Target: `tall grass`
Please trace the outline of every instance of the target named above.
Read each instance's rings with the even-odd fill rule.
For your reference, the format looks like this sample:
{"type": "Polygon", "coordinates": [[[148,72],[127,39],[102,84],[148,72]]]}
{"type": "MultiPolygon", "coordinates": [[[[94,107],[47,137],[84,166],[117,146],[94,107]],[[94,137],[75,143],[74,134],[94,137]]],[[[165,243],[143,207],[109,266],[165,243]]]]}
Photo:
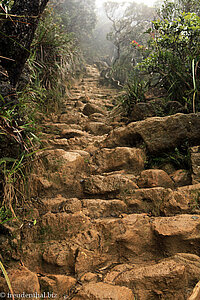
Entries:
{"type": "Polygon", "coordinates": [[[30,99],[37,106],[39,106],[42,111],[56,110],[56,108],[60,106],[62,97],[65,93],[67,82],[70,76],[73,76],[78,58],[78,50],[76,45],[76,41],[72,33],[68,33],[66,32],[61,20],[53,11],[50,6],[45,12],[39,23],[33,43],[32,42],[31,54],[27,63],[28,69],[30,73],[30,80],[23,93],[23,97],[30,99]]]}

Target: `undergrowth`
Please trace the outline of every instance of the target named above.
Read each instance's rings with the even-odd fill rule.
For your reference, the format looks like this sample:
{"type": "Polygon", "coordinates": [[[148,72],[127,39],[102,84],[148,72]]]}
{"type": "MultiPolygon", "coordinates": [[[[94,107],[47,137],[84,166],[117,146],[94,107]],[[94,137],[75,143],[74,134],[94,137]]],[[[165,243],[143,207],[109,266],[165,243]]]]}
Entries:
{"type": "Polygon", "coordinates": [[[145,102],[145,93],[147,90],[147,84],[144,80],[140,80],[137,76],[134,76],[134,78],[131,78],[126,84],[124,88],[125,92],[125,94],[119,97],[119,101],[121,106],[122,106],[124,113],[127,117],[130,117],[131,114],[134,106],[138,103],[141,102],[145,102]]]}
{"type": "Polygon", "coordinates": [[[76,44],[76,41],[72,33],[69,33],[65,31],[60,19],[53,11],[50,7],[46,9],[44,14],[39,23],[31,49],[31,53],[27,63],[28,76],[29,78],[28,83],[21,92],[21,97],[24,99],[28,99],[33,103],[36,110],[40,110],[44,113],[58,112],[62,104],[62,99],[65,94],[69,78],[75,76],[75,67],[80,63],[78,53],[79,51],[76,44]]]}
{"type": "Polygon", "coordinates": [[[2,213],[4,209],[9,209],[15,217],[14,209],[20,198],[20,206],[22,203],[22,199],[26,198],[25,188],[26,176],[35,152],[39,148],[39,144],[36,131],[36,127],[31,119],[27,120],[24,116],[24,122],[22,122],[22,117],[24,114],[25,105],[20,105],[20,101],[17,106],[15,104],[12,108],[7,108],[6,105],[0,108],[0,140],[1,144],[0,151],[0,184],[1,192],[0,196],[2,213]],[[19,109],[21,117],[18,115],[19,109]]]}
{"type": "Polygon", "coordinates": [[[165,165],[167,164],[171,164],[175,169],[183,169],[190,170],[191,168],[191,160],[189,148],[187,142],[186,143],[182,143],[184,144],[180,146],[175,148],[175,149],[165,153],[159,154],[161,155],[157,154],[156,156],[150,156],[147,163],[146,164],[145,168],[147,169],[154,168],[161,168],[165,165]]]}

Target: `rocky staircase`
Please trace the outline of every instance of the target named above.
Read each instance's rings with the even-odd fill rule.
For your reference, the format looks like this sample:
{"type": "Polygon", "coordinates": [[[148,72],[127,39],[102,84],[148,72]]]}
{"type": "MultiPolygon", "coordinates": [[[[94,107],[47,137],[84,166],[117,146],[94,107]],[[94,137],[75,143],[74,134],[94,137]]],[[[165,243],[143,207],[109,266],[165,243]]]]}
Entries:
{"type": "MultiPolygon", "coordinates": [[[[5,239],[2,245],[10,244],[5,251],[14,264],[9,271],[10,277],[15,293],[37,294],[45,298],[87,300],[154,300],[158,299],[173,300],[200,300],[200,291],[198,286],[192,291],[200,279],[200,173],[199,169],[200,157],[198,142],[200,138],[200,114],[178,114],[162,118],[154,117],[127,125],[122,123],[119,117],[111,112],[118,91],[98,85],[99,73],[95,67],[87,66],[87,77],[85,77],[71,89],[61,114],[44,121],[42,139],[47,149],[38,154],[44,158],[30,180],[31,188],[34,192],[31,207],[27,209],[29,223],[23,222],[21,228],[9,233],[12,238],[9,242],[5,239]],[[191,170],[175,169],[173,165],[168,163],[159,168],[145,169],[151,155],[155,156],[181,145],[186,139],[190,145],[191,161],[191,170]]],[[[5,284],[2,278],[0,285],[5,291],[5,284]]]]}

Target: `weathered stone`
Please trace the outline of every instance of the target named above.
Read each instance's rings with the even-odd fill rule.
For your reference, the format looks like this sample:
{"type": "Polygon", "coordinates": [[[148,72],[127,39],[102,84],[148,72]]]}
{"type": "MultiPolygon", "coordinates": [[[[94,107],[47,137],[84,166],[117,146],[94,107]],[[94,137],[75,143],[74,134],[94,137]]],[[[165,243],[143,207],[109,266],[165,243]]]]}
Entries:
{"type": "Polygon", "coordinates": [[[172,190],[170,189],[166,189],[162,187],[154,187],[156,188],[151,188],[139,189],[135,190],[130,196],[126,198],[126,204],[128,205],[128,209],[129,213],[147,213],[154,216],[160,216],[161,212],[163,215],[163,212],[167,213],[165,210],[166,202],[168,202],[168,197],[172,194],[172,190]]]}
{"type": "Polygon", "coordinates": [[[29,179],[33,186],[34,186],[33,195],[36,191],[36,195],[37,194],[39,190],[41,192],[42,191],[51,189],[54,185],[53,183],[48,180],[48,179],[41,176],[35,174],[31,174],[29,179]]]}
{"type": "Polygon", "coordinates": [[[191,204],[193,203],[193,199],[190,194],[190,193],[180,189],[179,189],[172,191],[168,194],[166,196],[163,200],[162,210],[163,214],[167,216],[171,216],[177,213],[178,214],[182,213],[187,213],[191,212],[191,204]]]}
{"type": "Polygon", "coordinates": [[[188,290],[189,290],[194,287],[194,283],[198,281],[200,276],[200,257],[194,254],[186,253],[176,253],[172,258],[175,262],[180,263],[185,266],[186,274],[187,272],[188,290]]]}
{"type": "MultiPolygon", "coordinates": [[[[40,228],[41,230],[40,234],[42,239],[53,239],[64,238],[68,237],[75,236],[80,232],[85,231],[83,230],[89,229],[90,225],[90,221],[88,217],[87,217],[81,212],[77,212],[73,214],[64,212],[55,214],[49,212],[43,216],[41,222],[40,228]]],[[[40,238],[40,236],[37,237],[40,238]]]]}
{"type": "Polygon", "coordinates": [[[110,284],[124,285],[134,290],[136,296],[140,299],[155,299],[155,297],[163,297],[163,299],[169,299],[173,300],[174,295],[178,299],[186,299],[185,297],[190,294],[195,282],[198,281],[200,270],[200,257],[192,254],[183,253],[179,253],[172,257],[162,260],[157,263],[153,262],[140,264],[124,264],[115,266],[105,277],[104,281],[110,284]]]}
{"type": "Polygon", "coordinates": [[[77,137],[87,136],[88,134],[85,132],[80,130],[74,129],[64,129],[60,134],[61,137],[64,138],[68,139],[72,138],[77,137]]]}
{"type": "Polygon", "coordinates": [[[186,295],[187,279],[186,273],[185,266],[180,263],[175,262],[171,258],[170,260],[162,261],[156,264],[137,265],[133,265],[131,269],[125,266],[124,271],[118,272],[117,267],[109,274],[108,274],[105,280],[106,282],[118,285],[126,286],[134,291],[137,298],[142,300],[157,299],[160,297],[171,300],[177,299],[184,300],[186,295]]]}
{"type": "Polygon", "coordinates": [[[123,299],[129,300],[133,300],[134,296],[131,290],[125,287],[118,286],[114,286],[106,283],[90,283],[84,285],[80,292],[71,299],[76,300],[92,300],[90,299],[97,300],[102,300],[106,299],[115,300],[125,300],[123,299]]]}
{"type": "Polygon", "coordinates": [[[185,170],[181,169],[183,170],[178,170],[171,174],[170,175],[170,176],[174,182],[176,187],[185,186],[192,184],[192,181],[190,172],[187,170],[185,170]]]}
{"type": "Polygon", "coordinates": [[[179,252],[185,252],[199,255],[199,248],[200,234],[199,230],[200,224],[200,215],[184,215],[179,215],[172,217],[168,217],[156,218],[152,223],[152,227],[153,231],[160,241],[160,244],[162,244],[162,249],[169,255],[173,255],[179,252]]]}
{"type": "Polygon", "coordinates": [[[99,278],[100,277],[96,274],[89,272],[85,274],[81,277],[80,281],[81,280],[83,282],[88,282],[86,283],[93,282],[97,282],[99,278]]]}
{"type": "Polygon", "coordinates": [[[52,171],[57,170],[55,171],[59,170],[63,171],[63,167],[68,170],[71,169],[71,170],[75,169],[84,161],[80,154],[76,152],[69,152],[65,151],[62,149],[57,149],[53,150],[45,150],[43,153],[43,157],[44,155],[48,163],[48,167],[51,168],[52,171]]]}
{"type": "Polygon", "coordinates": [[[200,139],[200,114],[199,113],[195,114],[178,114],[170,116],[162,117],[155,117],[147,119],[143,121],[134,122],[125,127],[114,130],[106,139],[104,143],[104,147],[123,146],[134,146],[138,143],[145,143],[149,152],[152,153],[157,153],[173,149],[176,147],[181,145],[186,140],[192,145],[196,145],[200,139]]]}
{"type": "MultiPolygon", "coordinates": [[[[183,209],[186,209],[186,206],[189,207],[189,211],[187,211],[191,213],[195,213],[199,214],[199,197],[200,183],[198,183],[198,184],[180,187],[175,191],[174,192],[174,198],[177,204],[177,205],[181,205],[180,208],[181,208],[182,204],[185,208],[183,209]]],[[[178,213],[181,210],[177,211],[174,206],[174,211],[171,207],[171,211],[173,214],[173,211],[178,213]]],[[[171,201],[169,198],[169,205],[171,201]]]]}
{"type": "Polygon", "coordinates": [[[43,152],[46,170],[48,173],[48,181],[53,183],[54,188],[59,189],[65,189],[65,194],[69,197],[73,197],[80,196],[81,192],[80,177],[84,172],[85,168],[85,157],[79,153],[74,151],[65,151],[62,149],[56,149],[54,150],[46,150],[43,152]]]}
{"type": "Polygon", "coordinates": [[[192,147],[190,148],[191,156],[192,172],[193,172],[192,176],[192,180],[193,184],[199,183],[200,181],[200,146],[195,146],[197,147],[192,147]]]}
{"type": "MultiPolygon", "coordinates": [[[[40,294],[40,287],[37,275],[29,270],[25,267],[20,267],[17,269],[9,269],[8,274],[14,294],[19,295],[14,298],[19,298],[24,300],[27,299],[27,294],[32,294],[33,296],[32,298],[36,298],[36,296],[34,297],[34,295],[40,294]]],[[[9,289],[8,291],[7,284],[4,279],[0,284],[1,292],[5,292],[7,294],[7,299],[11,298],[11,293],[9,289]]]]}
{"type": "Polygon", "coordinates": [[[75,271],[78,276],[82,276],[85,272],[95,272],[100,269],[117,261],[116,253],[114,253],[103,251],[103,248],[106,247],[107,242],[97,228],[95,223],[93,223],[93,229],[89,229],[79,233],[76,237],[74,236],[71,240],[75,247],[76,262],[75,263],[75,271]]]}
{"type": "Polygon", "coordinates": [[[196,285],[192,293],[188,299],[189,300],[199,300],[200,298],[200,280],[196,285]]]}
{"type": "Polygon", "coordinates": [[[106,123],[98,122],[90,122],[86,124],[85,129],[86,131],[92,133],[90,134],[99,135],[108,134],[112,129],[112,127],[105,124],[106,123]]]}
{"type": "Polygon", "coordinates": [[[44,251],[43,250],[42,258],[44,262],[43,266],[43,271],[50,274],[54,274],[58,272],[58,270],[60,274],[72,274],[74,273],[75,261],[75,256],[73,251],[71,247],[64,242],[50,242],[48,246],[47,244],[46,247],[44,251]]]}
{"type": "Polygon", "coordinates": [[[69,125],[65,123],[46,123],[43,126],[45,134],[46,133],[60,134],[63,130],[69,130],[69,125]]]}
{"type": "Polygon", "coordinates": [[[44,294],[49,295],[48,299],[49,298],[63,299],[67,294],[68,296],[69,291],[74,287],[76,283],[76,279],[72,277],[63,275],[50,275],[48,276],[43,276],[39,278],[41,288],[44,294]]]}
{"type": "Polygon", "coordinates": [[[151,215],[159,216],[160,215],[171,216],[175,214],[186,213],[199,213],[199,206],[198,204],[200,184],[192,185],[188,186],[180,187],[175,190],[168,189],[159,187],[153,188],[138,189],[133,192],[130,196],[126,198],[126,203],[128,206],[128,212],[133,213],[145,212],[151,215]]]}
{"type": "Polygon", "coordinates": [[[88,103],[87,103],[84,108],[83,110],[83,114],[87,116],[88,116],[95,113],[100,113],[104,115],[106,114],[106,110],[105,110],[102,108],[94,104],[88,103]]]}
{"type": "Polygon", "coordinates": [[[48,143],[52,146],[56,148],[60,148],[65,150],[69,150],[70,148],[68,140],[65,138],[54,138],[56,139],[52,139],[48,140],[48,143]]]}
{"type": "Polygon", "coordinates": [[[144,214],[132,214],[124,217],[120,219],[108,219],[96,220],[95,222],[97,229],[101,236],[102,245],[102,249],[107,255],[111,254],[110,263],[115,261],[117,257],[119,263],[128,262],[138,262],[142,260],[149,260],[153,259],[157,256],[158,257],[160,253],[156,253],[157,251],[154,237],[153,233],[151,229],[150,218],[144,214]]]}
{"type": "Polygon", "coordinates": [[[145,103],[142,102],[135,104],[131,113],[130,120],[131,121],[133,122],[143,120],[149,117],[153,117],[156,116],[156,111],[153,104],[149,102],[145,103]]]}
{"type": "Polygon", "coordinates": [[[90,121],[95,122],[101,122],[103,118],[104,120],[105,116],[103,114],[99,113],[94,113],[89,116],[90,121]]]}
{"type": "Polygon", "coordinates": [[[127,206],[123,201],[119,200],[109,200],[91,199],[84,199],[83,201],[82,199],[83,213],[91,218],[111,217],[119,217],[122,213],[126,213],[127,211],[127,206]]]}
{"type": "Polygon", "coordinates": [[[65,198],[60,195],[56,196],[58,197],[53,198],[49,198],[43,199],[41,200],[43,204],[44,204],[46,209],[54,213],[61,212],[73,213],[81,211],[81,201],[76,198],[72,198],[68,199],[65,198]]]}
{"type": "Polygon", "coordinates": [[[85,194],[94,195],[101,195],[114,196],[118,194],[127,192],[131,193],[133,191],[138,188],[138,187],[134,181],[135,181],[135,177],[134,176],[130,177],[122,174],[115,174],[111,175],[104,176],[100,175],[93,175],[89,177],[84,179],[83,184],[83,189],[85,194]]]}
{"type": "Polygon", "coordinates": [[[75,111],[67,111],[67,113],[62,114],[60,117],[60,122],[64,122],[66,124],[71,125],[69,126],[76,124],[80,124],[86,120],[87,120],[87,117],[79,112],[75,111]]]}
{"type": "Polygon", "coordinates": [[[120,170],[125,170],[134,174],[137,174],[141,172],[144,168],[145,155],[143,151],[141,149],[135,148],[122,147],[118,147],[114,149],[103,148],[99,153],[98,152],[95,158],[96,162],[99,167],[97,172],[108,172],[120,170]]]}
{"type": "Polygon", "coordinates": [[[152,169],[148,169],[150,170],[146,170],[142,171],[138,180],[138,186],[141,188],[160,187],[171,188],[175,187],[174,186],[174,184],[172,180],[166,172],[162,170],[152,169]]]}

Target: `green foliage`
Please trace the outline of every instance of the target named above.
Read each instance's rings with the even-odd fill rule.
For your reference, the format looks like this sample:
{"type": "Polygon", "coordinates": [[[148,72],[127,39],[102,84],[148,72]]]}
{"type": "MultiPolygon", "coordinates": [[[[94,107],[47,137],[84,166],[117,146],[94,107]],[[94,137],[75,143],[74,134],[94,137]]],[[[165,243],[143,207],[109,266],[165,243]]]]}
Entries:
{"type": "Polygon", "coordinates": [[[147,83],[143,80],[141,80],[138,76],[134,75],[131,79],[130,77],[129,80],[125,86],[125,90],[126,94],[120,97],[121,106],[122,106],[124,114],[128,117],[130,116],[133,109],[134,105],[140,102],[144,102],[145,98],[145,95],[144,95],[147,89],[147,83]]]}
{"type": "Polygon", "coordinates": [[[161,7],[157,12],[160,18],[163,20],[167,19],[168,21],[172,21],[176,18],[183,12],[188,13],[188,12],[195,13],[198,15],[199,15],[200,11],[200,0],[176,0],[172,1],[168,0],[164,0],[164,1],[161,7]]]}
{"type": "Polygon", "coordinates": [[[40,21],[31,49],[31,54],[28,61],[28,67],[30,74],[30,82],[23,91],[22,98],[26,98],[34,104],[36,109],[38,109],[38,105],[42,111],[52,111],[57,109],[61,104],[61,99],[65,92],[65,87],[67,79],[75,72],[75,65],[79,63],[78,55],[78,51],[75,40],[72,33],[67,33],[60,17],[57,16],[49,6],[40,21]]]}
{"type": "Polygon", "coordinates": [[[0,224],[3,224],[11,220],[12,220],[13,216],[12,218],[12,213],[10,209],[9,209],[4,206],[3,205],[0,209],[0,224]]]}
{"type": "Polygon", "coordinates": [[[10,9],[13,4],[14,1],[12,0],[1,0],[0,2],[0,6],[3,10],[6,14],[7,13],[9,9],[10,9]]]}
{"type": "Polygon", "coordinates": [[[173,165],[176,169],[185,169],[190,170],[191,166],[190,153],[187,142],[182,145],[183,146],[177,147],[173,150],[165,153],[163,153],[160,155],[156,155],[155,157],[151,156],[146,165],[147,170],[148,169],[154,167],[158,168],[162,168],[163,165],[168,164],[168,163],[173,165]]]}
{"type": "Polygon", "coordinates": [[[157,20],[153,22],[153,29],[151,30],[152,38],[148,51],[151,51],[150,55],[140,64],[140,70],[155,74],[159,74],[159,81],[168,92],[168,98],[174,100],[181,102],[185,105],[189,106],[190,112],[192,109],[193,98],[194,96],[194,91],[197,104],[199,105],[199,93],[200,83],[199,76],[200,72],[199,68],[200,52],[200,18],[194,13],[181,13],[180,16],[172,21],[164,20],[157,20]],[[194,84],[194,77],[195,79],[195,87],[194,84]]]}
{"type": "MultiPolygon", "coordinates": [[[[23,125],[21,119],[19,116],[19,110],[23,117],[25,110],[25,104],[20,102],[18,104],[11,106],[7,107],[6,103],[0,107],[0,145],[1,143],[0,152],[0,202],[3,207],[9,208],[13,215],[15,215],[13,207],[17,202],[17,198],[20,193],[20,200],[25,198],[26,194],[24,189],[26,180],[26,174],[25,170],[29,164],[32,157],[35,151],[39,147],[38,139],[35,134],[35,130],[34,125],[32,121],[26,117],[23,118],[23,125]],[[20,192],[20,186],[22,187],[20,192]]],[[[2,103],[4,103],[4,99],[1,96],[2,103]]],[[[3,211],[2,209],[0,216],[3,211]]]]}

